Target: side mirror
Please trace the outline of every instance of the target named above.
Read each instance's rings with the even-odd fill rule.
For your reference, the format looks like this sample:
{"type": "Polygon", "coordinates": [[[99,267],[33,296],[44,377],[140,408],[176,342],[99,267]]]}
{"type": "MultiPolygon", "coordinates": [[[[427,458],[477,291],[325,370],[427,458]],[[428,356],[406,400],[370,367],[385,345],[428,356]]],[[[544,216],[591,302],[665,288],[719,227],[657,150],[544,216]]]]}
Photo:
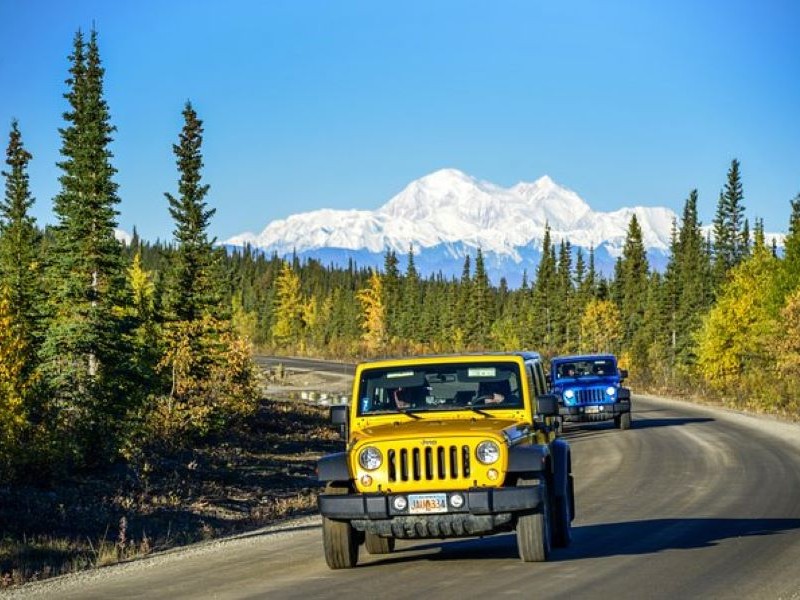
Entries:
{"type": "Polygon", "coordinates": [[[623,380],[627,378],[628,378],[628,371],[625,369],[619,369],[619,375],[622,381],[623,380]]]}
{"type": "Polygon", "coordinates": [[[559,409],[558,396],[551,394],[546,394],[540,395],[536,398],[537,405],[536,413],[546,416],[557,416],[559,413],[559,409]]]}
{"type": "Polygon", "coordinates": [[[330,407],[329,415],[330,413],[330,420],[333,425],[339,425],[341,435],[345,440],[347,437],[348,415],[349,414],[347,405],[334,405],[330,407]]]}
{"type": "Polygon", "coordinates": [[[332,424],[337,425],[342,425],[347,423],[348,409],[348,405],[334,405],[330,407],[330,420],[332,424]]]}

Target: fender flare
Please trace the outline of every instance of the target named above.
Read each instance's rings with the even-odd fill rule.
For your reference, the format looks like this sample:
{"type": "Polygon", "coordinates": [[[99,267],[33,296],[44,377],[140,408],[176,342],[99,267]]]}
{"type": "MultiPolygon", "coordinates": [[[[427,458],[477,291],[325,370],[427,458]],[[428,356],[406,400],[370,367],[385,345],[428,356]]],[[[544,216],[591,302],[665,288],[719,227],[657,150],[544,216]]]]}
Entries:
{"type": "Polygon", "coordinates": [[[550,451],[546,445],[536,444],[538,445],[516,446],[512,446],[509,451],[508,470],[509,473],[532,473],[545,471],[550,451]]]}
{"type": "Polygon", "coordinates": [[[554,492],[557,497],[564,497],[568,495],[569,477],[571,470],[571,457],[569,445],[566,440],[559,438],[552,443],[552,463],[554,492]]]}
{"type": "Polygon", "coordinates": [[[341,452],[324,456],[317,461],[317,477],[320,482],[340,481],[347,481],[351,479],[347,460],[348,456],[346,452],[341,452]]]}

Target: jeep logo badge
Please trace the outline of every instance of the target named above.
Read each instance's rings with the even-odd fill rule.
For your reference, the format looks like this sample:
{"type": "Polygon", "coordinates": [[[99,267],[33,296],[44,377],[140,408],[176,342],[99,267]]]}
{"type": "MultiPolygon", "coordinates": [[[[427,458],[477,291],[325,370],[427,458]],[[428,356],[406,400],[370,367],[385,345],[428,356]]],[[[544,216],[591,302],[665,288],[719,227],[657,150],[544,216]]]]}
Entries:
{"type": "Polygon", "coordinates": [[[422,443],[423,446],[436,446],[437,444],[436,440],[423,440],[422,443]]]}

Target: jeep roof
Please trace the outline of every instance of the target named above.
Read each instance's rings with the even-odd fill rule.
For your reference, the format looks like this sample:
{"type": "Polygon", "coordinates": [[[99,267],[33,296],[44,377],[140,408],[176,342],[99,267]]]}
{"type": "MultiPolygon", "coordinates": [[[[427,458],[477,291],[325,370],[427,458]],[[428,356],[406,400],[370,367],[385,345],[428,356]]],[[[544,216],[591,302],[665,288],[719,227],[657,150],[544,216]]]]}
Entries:
{"type": "Polygon", "coordinates": [[[582,355],[564,355],[553,357],[551,360],[551,364],[556,363],[576,361],[586,361],[602,359],[603,360],[613,360],[616,364],[617,360],[615,354],[584,354],[582,355]]]}

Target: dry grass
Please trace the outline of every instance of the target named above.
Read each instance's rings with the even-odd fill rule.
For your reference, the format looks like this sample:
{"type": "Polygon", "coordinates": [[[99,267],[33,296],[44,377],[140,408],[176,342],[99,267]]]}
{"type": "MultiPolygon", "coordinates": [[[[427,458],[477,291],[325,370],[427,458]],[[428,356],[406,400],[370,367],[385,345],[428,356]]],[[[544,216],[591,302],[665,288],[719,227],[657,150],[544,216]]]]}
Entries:
{"type": "Polygon", "coordinates": [[[0,487],[0,588],[66,573],[127,561],[165,549],[253,529],[290,516],[314,512],[319,488],[314,471],[317,457],[342,447],[335,430],[327,425],[327,409],[295,402],[264,401],[258,413],[243,427],[223,437],[206,441],[202,446],[171,456],[148,455],[137,465],[120,465],[102,474],[93,474],[63,482],[51,490],[32,487],[0,487]]]}

